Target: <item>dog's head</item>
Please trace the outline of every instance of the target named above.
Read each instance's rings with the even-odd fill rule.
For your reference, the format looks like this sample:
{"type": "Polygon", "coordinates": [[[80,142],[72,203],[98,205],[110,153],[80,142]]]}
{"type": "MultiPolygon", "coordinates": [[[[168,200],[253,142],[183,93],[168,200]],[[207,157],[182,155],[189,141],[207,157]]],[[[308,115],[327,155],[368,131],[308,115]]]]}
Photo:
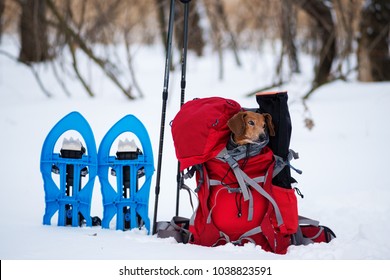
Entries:
{"type": "Polygon", "coordinates": [[[271,115],[267,113],[261,114],[249,111],[241,112],[236,114],[229,120],[227,124],[233,134],[233,139],[236,144],[241,145],[252,143],[256,143],[264,141],[266,138],[267,128],[270,136],[275,136],[275,133],[271,115]]]}

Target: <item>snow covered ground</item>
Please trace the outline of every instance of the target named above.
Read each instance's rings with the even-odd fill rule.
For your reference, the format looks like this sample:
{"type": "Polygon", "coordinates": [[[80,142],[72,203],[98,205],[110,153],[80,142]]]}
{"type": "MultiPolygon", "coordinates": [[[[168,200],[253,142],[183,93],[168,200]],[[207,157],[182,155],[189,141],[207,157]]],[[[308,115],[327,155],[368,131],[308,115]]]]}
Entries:
{"type": "MultiPolygon", "coordinates": [[[[301,158],[294,163],[304,174],[294,176],[299,182],[298,186],[305,197],[299,200],[299,214],[316,219],[333,229],[338,238],[328,244],[318,244],[296,247],[291,246],[286,255],[277,255],[265,252],[250,243],[240,248],[229,245],[212,248],[179,244],[172,239],[160,239],[138,230],[122,232],[115,229],[58,227],[54,217],[51,226],[42,225],[45,204],[43,185],[39,164],[42,144],[53,125],[71,111],[79,111],[90,122],[98,146],[106,132],[114,123],[127,114],[133,114],[142,121],[148,130],[152,142],[156,164],[157,158],[165,54],[162,47],[141,47],[135,58],[136,75],[146,98],[128,102],[95,68],[88,72],[98,96],[89,99],[76,81],[64,76],[64,80],[72,94],[71,98],[66,96],[54,78],[50,66],[41,66],[39,70],[43,83],[55,96],[49,99],[42,94],[30,70],[0,54],[0,149],[1,153],[0,170],[0,259],[7,260],[253,260],[390,260],[389,234],[390,230],[390,184],[388,168],[390,151],[387,146],[390,140],[390,83],[334,82],[321,88],[312,95],[307,104],[310,111],[306,111],[299,98],[309,89],[312,75],[310,59],[302,57],[303,72],[281,89],[289,91],[289,104],[293,123],[292,148],[299,152],[301,158]],[[304,125],[304,119],[307,115],[314,120],[315,126],[310,132],[304,125]]],[[[255,97],[244,97],[247,92],[270,83],[274,69],[273,51],[266,49],[261,55],[242,51],[243,68],[237,68],[231,55],[226,52],[224,81],[218,80],[218,62],[216,54],[200,58],[190,55],[188,61],[186,101],[196,97],[220,96],[236,99],[243,107],[256,107],[255,97]]],[[[170,220],[175,211],[176,161],[168,123],[178,111],[180,96],[180,72],[171,73],[165,138],[163,168],[157,221],[170,220]]],[[[91,214],[102,217],[102,204],[99,180],[95,181],[91,214]]],[[[182,193],[180,215],[190,217],[191,211],[186,193],[182,193]]],[[[155,175],[150,190],[149,217],[153,218],[155,175]]],[[[4,39],[0,49],[17,54],[10,41],[4,39]]]]}

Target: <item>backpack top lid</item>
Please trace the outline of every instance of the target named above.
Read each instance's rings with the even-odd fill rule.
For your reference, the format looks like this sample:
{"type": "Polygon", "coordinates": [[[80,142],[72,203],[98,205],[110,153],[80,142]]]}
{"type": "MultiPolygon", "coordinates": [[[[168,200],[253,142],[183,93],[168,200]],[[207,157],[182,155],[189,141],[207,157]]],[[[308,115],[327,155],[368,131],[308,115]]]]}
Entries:
{"type": "Polygon", "coordinates": [[[185,103],[172,121],[172,134],[177,158],[180,163],[180,169],[181,171],[191,166],[205,162],[217,156],[220,151],[226,147],[231,132],[227,125],[227,121],[235,114],[241,110],[241,106],[236,101],[219,97],[210,97],[208,98],[201,98],[192,100],[185,103]]]}

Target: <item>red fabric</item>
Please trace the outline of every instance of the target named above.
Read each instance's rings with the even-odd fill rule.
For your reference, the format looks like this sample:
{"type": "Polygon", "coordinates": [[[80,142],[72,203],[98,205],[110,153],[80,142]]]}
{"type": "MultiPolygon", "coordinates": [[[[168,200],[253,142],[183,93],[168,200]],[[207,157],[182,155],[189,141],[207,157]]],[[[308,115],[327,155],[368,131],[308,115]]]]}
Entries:
{"type": "Polygon", "coordinates": [[[181,169],[182,170],[191,166],[205,162],[213,158],[225,147],[230,135],[230,130],[227,125],[227,121],[235,114],[241,110],[241,106],[236,101],[219,97],[211,97],[209,98],[195,99],[184,104],[179,111],[172,122],[172,133],[177,159],[179,160],[181,169]]]}
{"type": "MultiPolygon", "coordinates": [[[[192,234],[192,243],[212,247],[219,237],[219,230],[215,227],[213,223],[206,223],[207,219],[210,212],[207,202],[210,192],[208,182],[204,181],[198,192],[199,204],[193,219],[193,223],[189,225],[189,230],[192,234]]],[[[197,182],[199,181],[201,173],[197,172],[196,177],[197,182]]],[[[202,166],[203,174],[207,174],[207,171],[204,166],[202,166]]]]}
{"type": "Polygon", "coordinates": [[[333,232],[328,228],[325,226],[301,225],[303,226],[300,226],[303,236],[312,240],[313,242],[318,243],[324,242],[329,243],[335,236],[333,232]]]}
{"type": "MultiPolygon", "coordinates": [[[[244,233],[260,225],[262,218],[267,210],[268,200],[255,190],[250,187],[254,202],[253,208],[253,219],[248,221],[249,200],[245,201],[241,193],[233,193],[228,191],[223,185],[211,187],[210,198],[208,202],[210,210],[212,207],[212,219],[217,228],[229,236],[232,240],[236,240],[244,233]],[[239,217],[239,211],[241,209],[241,216],[239,217]]],[[[264,176],[267,172],[273,162],[273,155],[269,147],[264,147],[260,156],[250,157],[247,161],[244,159],[239,161],[240,168],[247,174],[256,175],[250,177],[264,176]]],[[[217,159],[213,159],[205,163],[206,169],[208,170],[209,178],[221,181],[226,184],[231,188],[239,188],[236,177],[227,163],[224,163],[217,159]]],[[[269,179],[267,183],[268,190],[271,179],[269,179]]]]}
{"type": "MultiPolygon", "coordinates": [[[[298,226],[298,215],[297,200],[294,189],[290,189],[282,188],[277,186],[273,186],[272,191],[273,196],[278,206],[284,221],[284,227],[280,229],[281,233],[288,234],[292,234],[297,232],[298,226]]],[[[274,223],[276,227],[277,223],[275,218],[274,223]]]]}
{"type": "MultiPolygon", "coordinates": [[[[294,190],[288,190],[273,186],[271,182],[274,162],[272,151],[266,146],[259,155],[245,159],[239,161],[240,168],[252,178],[268,175],[264,184],[260,183],[267,192],[273,196],[278,205],[282,215],[284,223],[281,227],[278,227],[274,210],[271,203],[259,193],[255,190],[249,187],[253,196],[253,217],[251,221],[248,221],[248,209],[249,201],[244,201],[241,193],[229,192],[223,185],[213,186],[210,187],[206,179],[198,192],[199,201],[199,205],[192,225],[190,225],[190,230],[193,235],[192,243],[205,246],[221,245],[226,243],[219,233],[222,232],[228,236],[231,241],[236,241],[245,233],[259,226],[262,228],[262,232],[248,237],[265,250],[280,254],[285,254],[291,241],[290,234],[295,233],[298,225],[297,202],[295,195],[294,190]],[[211,212],[211,222],[207,224],[207,219],[211,212]]],[[[232,188],[238,188],[237,179],[228,164],[216,159],[212,159],[203,164],[203,172],[208,175],[208,178],[220,181],[232,188]]],[[[241,243],[242,245],[250,241],[245,239],[241,243]]],[[[199,180],[199,174],[196,179],[199,180]]]]}
{"type": "MultiPolygon", "coordinates": [[[[227,125],[227,121],[242,109],[238,103],[232,100],[218,97],[195,99],[184,104],[172,122],[172,134],[177,158],[180,163],[180,169],[183,170],[193,165],[202,164],[204,180],[198,192],[199,204],[189,229],[192,234],[192,243],[205,246],[214,246],[226,243],[227,239],[221,238],[223,232],[231,242],[238,241],[243,234],[261,225],[262,232],[253,235],[241,240],[240,245],[249,242],[248,238],[267,251],[284,254],[290,244],[290,234],[296,232],[298,219],[296,198],[293,190],[286,190],[272,185],[272,177],[274,162],[273,153],[269,147],[264,147],[261,154],[239,161],[240,168],[251,178],[268,175],[265,183],[259,183],[275,200],[279,206],[284,221],[283,225],[278,225],[272,204],[258,192],[250,187],[250,192],[253,197],[253,220],[248,220],[248,212],[249,201],[245,201],[240,192],[230,192],[224,187],[228,184],[230,188],[239,188],[236,177],[228,164],[215,158],[226,145],[229,139],[231,132],[227,125]],[[224,182],[218,186],[209,186],[208,178],[224,182]],[[206,221],[211,217],[210,222],[206,221]]],[[[196,176],[199,183],[200,173],[198,170],[196,176]]]]}

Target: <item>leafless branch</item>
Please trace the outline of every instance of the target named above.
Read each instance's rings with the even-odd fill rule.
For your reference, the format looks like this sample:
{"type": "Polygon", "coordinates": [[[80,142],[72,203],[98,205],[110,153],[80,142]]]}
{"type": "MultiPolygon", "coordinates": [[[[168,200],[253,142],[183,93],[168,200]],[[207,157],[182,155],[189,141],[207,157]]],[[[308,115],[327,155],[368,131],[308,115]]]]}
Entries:
{"type": "Polygon", "coordinates": [[[103,72],[121,91],[124,95],[130,99],[134,99],[133,95],[125,88],[117,78],[113,71],[116,67],[109,62],[97,57],[94,53],[91,48],[87,46],[87,44],[83,38],[75,31],[73,29],[64,19],[60,13],[52,0],[46,0],[48,6],[57,20],[58,20],[58,27],[63,29],[67,37],[72,39],[72,43],[74,42],[95,64],[100,67],[103,72]]]}
{"type": "Polygon", "coordinates": [[[2,50],[0,50],[0,54],[4,55],[9,58],[17,62],[23,63],[25,65],[31,70],[39,86],[44,94],[49,98],[53,96],[53,94],[47,90],[42,81],[39,74],[32,63],[27,62],[18,60],[18,58],[7,52],[2,50]]]}

